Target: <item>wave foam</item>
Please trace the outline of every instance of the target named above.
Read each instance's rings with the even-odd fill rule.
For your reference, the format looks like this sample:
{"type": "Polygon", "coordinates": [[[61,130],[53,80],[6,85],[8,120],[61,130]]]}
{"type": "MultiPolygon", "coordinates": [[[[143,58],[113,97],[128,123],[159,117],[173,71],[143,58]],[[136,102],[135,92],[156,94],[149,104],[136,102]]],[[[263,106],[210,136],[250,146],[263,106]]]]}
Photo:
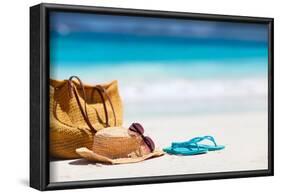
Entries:
{"type": "Polygon", "coordinates": [[[267,80],[260,78],[250,78],[248,79],[233,79],[199,80],[189,80],[181,79],[162,81],[141,82],[127,83],[120,83],[120,92],[124,100],[132,102],[151,101],[159,101],[190,100],[217,100],[249,98],[254,98],[265,97],[267,94],[267,80]]]}

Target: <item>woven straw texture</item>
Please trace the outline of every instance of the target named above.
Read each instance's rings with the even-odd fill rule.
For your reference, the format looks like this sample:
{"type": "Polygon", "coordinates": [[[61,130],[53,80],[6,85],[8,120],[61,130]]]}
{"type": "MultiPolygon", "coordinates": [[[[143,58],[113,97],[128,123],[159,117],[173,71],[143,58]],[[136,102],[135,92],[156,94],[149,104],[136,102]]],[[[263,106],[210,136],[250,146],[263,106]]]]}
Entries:
{"type": "MultiPolygon", "coordinates": [[[[50,154],[52,157],[68,159],[73,158],[77,158],[81,157],[74,151],[80,147],[86,147],[91,149],[93,144],[93,136],[96,132],[91,130],[85,121],[78,104],[74,96],[73,91],[69,89],[69,85],[67,80],[62,81],[54,80],[50,80],[50,134],[50,150],[50,154]]],[[[84,85],[86,96],[86,100],[88,117],[93,127],[97,130],[107,127],[106,122],[104,108],[101,98],[98,93],[94,88],[96,86],[84,85]]],[[[116,120],[116,126],[121,126],[122,124],[123,113],[122,104],[118,89],[117,81],[113,81],[110,83],[101,85],[107,93],[112,103],[115,112],[116,120]]],[[[114,126],[115,122],[113,113],[109,101],[105,97],[105,103],[107,107],[108,120],[109,126],[114,126]]],[[[81,103],[84,104],[85,100],[82,93],[82,89],[77,82],[73,82],[76,90],[79,94],[78,97],[81,103]]],[[[85,112],[84,106],[81,107],[85,112]]]]}
{"type": "Polygon", "coordinates": [[[106,128],[96,133],[95,138],[94,136],[94,141],[92,150],[96,153],[112,159],[122,158],[126,158],[129,154],[132,157],[138,157],[144,154],[145,153],[142,153],[140,148],[144,144],[141,137],[138,135],[134,133],[134,135],[130,134],[129,133],[128,129],[123,128],[119,127],[109,127],[111,128],[106,128]]]}
{"type": "Polygon", "coordinates": [[[94,137],[94,141],[92,150],[84,147],[77,149],[76,152],[88,160],[95,162],[102,162],[114,164],[130,163],[139,162],[152,157],[160,156],[164,154],[161,150],[156,150],[151,153],[149,149],[145,145],[145,144],[139,134],[133,132],[129,132],[129,130],[121,127],[110,127],[104,129],[97,132],[94,137]]]}

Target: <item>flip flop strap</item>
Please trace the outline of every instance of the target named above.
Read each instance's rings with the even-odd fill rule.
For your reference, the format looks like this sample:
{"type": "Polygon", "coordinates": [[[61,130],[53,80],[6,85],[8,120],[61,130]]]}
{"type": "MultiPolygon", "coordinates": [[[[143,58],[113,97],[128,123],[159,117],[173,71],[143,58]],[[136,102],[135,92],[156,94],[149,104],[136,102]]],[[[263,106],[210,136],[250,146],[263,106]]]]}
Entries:
{"type": "Polygon", "coordinates": [[[200,148],[199,146],[196,142],[192,143],[194,142],[186,143],[188,142],[184,142],[182,143],[172,143],[172,149],[177,148],[181,148],[182,147],[186,148],[190,150],[192,150],[192,147],[193,149],[195,145],[198,151],[200,148]]]}
{"type": "Polygon", "coordinates": [[[199,151],[200,147],[198,144],[200,142],[204,140],[208,140],[214,143],[215,146],[217,146],[217,145],[214,138],[211,136],[204,136],[202,137],[197,137],[193,138],[190,140],[186,142],[174,143],[172,143],[172,148],[177,148],[182,147],[186,148],[190,150],[192,150],[192,147],[193,149],[195,145],[199,151]]]}
{"type": "Polygon", "coordinates": [[[186,143],[190,142],[188,143],[197,143],[204,140],[204,137],[197,137],[193,138],[187,142],[186,141],[186,143]]]}
{"type": "Polygon", "coordinates": [[[211,136],[205,136],[202,138],[209,140],[214,143],[214,144],[217,148],[217,143],[216,143],[214,138],[211,136]]]}
{"type": "Polygon", "coordinates": [[[204,136],[202,137],[196,137],[188,141],[190,143],[198,143],[204,140],[208,140],[212,142],[212,144],[213,142],[216,147],[217,145],[214,138],[211,136],[204,136]]]}
{"type": "Polygon", "coordinates": [[[198,143],[204,140],[208,140],[212,142],[212,144],[213,142],[216,147],[217,145],[214,138],[211,136],[204,136],[202,137],[196,137],[186,142],[182,143],[185,147],[186,146],[189,144],[197,144],[195,145],[199,146],[198,143]]]}

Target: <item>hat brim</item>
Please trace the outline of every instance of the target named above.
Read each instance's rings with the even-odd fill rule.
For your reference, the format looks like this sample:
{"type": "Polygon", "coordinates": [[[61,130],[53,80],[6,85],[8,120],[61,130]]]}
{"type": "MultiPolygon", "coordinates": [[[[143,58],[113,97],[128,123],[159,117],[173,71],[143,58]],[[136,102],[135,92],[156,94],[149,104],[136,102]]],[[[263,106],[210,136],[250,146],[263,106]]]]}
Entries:
{"type": "Polygon", "coordinates": [[[154,150],[153,152],[143,156],[134,158],[125,158],[111,159],[107,157],[97,154],[85,147],[80,148],[76,149],[76,153],[78,154],[89,161],[93,162],[97,162],[113,164],[119,164],[134,163],[146,160],[147,159],[154,157],[158,157],[159,156],[164,155],[164,152],[160,150],[154,150]]]}

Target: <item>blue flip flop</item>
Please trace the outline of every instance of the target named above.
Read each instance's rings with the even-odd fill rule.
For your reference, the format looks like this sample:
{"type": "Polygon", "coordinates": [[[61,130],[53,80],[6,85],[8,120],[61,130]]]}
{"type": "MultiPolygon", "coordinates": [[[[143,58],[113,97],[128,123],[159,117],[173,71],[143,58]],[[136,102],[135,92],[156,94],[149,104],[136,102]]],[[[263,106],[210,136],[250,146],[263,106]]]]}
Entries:
{"type": "Polygon", "coordinates": [[[175,143],[177,144],[177,147],[187,147],[196,148],[198,147],[203,149],[203,148],[208,150],[209,151],[214,151],[221,150],[225,148],[225,146],[221,145],[217,145],[217,143],[216,143],[214,138],[211,136],[205,136],[201,137],[196,137],[186,142],[179,143],[175,143]],[[215,145],[198,144],[200,142],[204,140],[208,140],[210,141],[215,145]]]}
{"type": "Polygon", "coordinates": [[[163,151],[170,154],[179,155],[194,155],[203,154],[207,153],[208,149],[204,148],[200,148],[197,144],[198,143],[191,143],[188,145],[183,146],[179,146],[177,145],[181,144],[185,142],[179,143],[174,142],[171,147],[164,148],[163,151]]]}

